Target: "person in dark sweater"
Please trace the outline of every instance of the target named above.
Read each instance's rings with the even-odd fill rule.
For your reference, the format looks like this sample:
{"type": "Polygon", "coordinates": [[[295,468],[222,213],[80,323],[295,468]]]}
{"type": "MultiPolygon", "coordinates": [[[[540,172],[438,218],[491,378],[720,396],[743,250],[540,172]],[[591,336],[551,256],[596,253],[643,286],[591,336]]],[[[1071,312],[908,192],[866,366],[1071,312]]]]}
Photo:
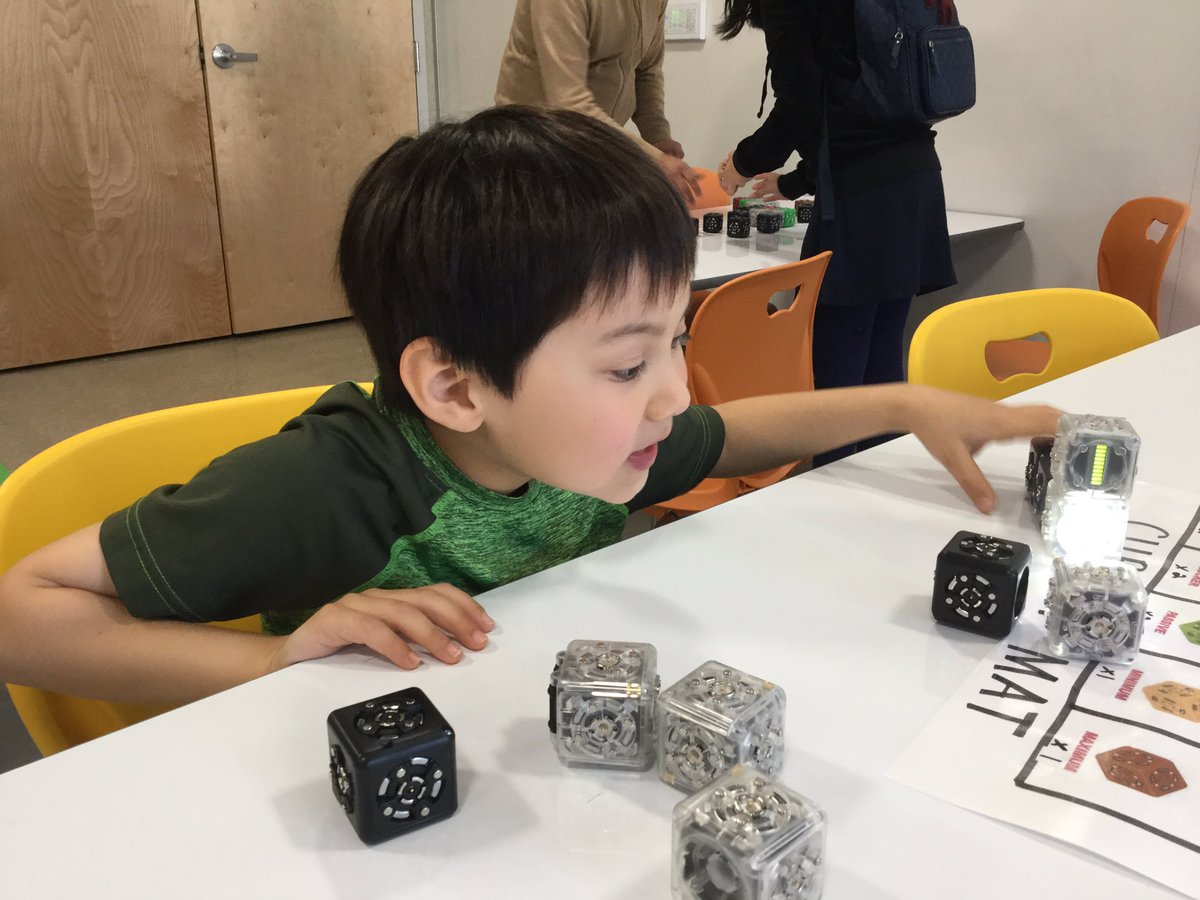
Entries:
{"type": "MultiPolygon", "coordinates": [[[[814,215],[804,238],[803,256],[833,251],[819,299],[814,326],[813,365],[817,389],[903,381],[903,333],[912,297],[957,283],[950,254],[940,162],[934,144],[935,133],[928,125],[882,126],[848,100],[846,90],[858,72],[853,0],[726,0],[724,16],[717,29],[723,40],[733,38],[747,25],[765,32],[767,67],[775,103],[758,130],[743,139],[719,166],[722,185],[730,194],[753,180],[752,195],[774,200],[815,194],[814,215]],[[802,162],[792,173],[774,174],[797,151],[802,162]]],[[[869,441],[823,454],[816,463],[829,462],[874,443],[869,441]]]]}

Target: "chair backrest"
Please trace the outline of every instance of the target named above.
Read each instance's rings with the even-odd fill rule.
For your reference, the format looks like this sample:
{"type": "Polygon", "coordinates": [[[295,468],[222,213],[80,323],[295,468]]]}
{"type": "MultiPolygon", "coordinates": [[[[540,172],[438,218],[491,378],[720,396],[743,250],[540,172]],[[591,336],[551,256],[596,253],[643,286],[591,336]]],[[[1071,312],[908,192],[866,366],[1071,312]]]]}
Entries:
{"type": "Polygon", "coordinates": [[[1064,288],[1030,290],[962,300],[936,310],[922,321],[913,335],[908,357],[908,378],[911,383],[927,384],[997,400],[1155,341],[1159,333],[1147,315],[1132,302],[1111,294],[1084,289],[1064,288]],[[1046,334],[1050,350],[1045,369],[1039,373],[1022,372],[998,381],[988,367],[985,349],[989,342],[1014,340],[1037,334],[1046,334]]]}
{"type": "MultiPolygon", "coordinates": [[[[165,409],[107,423],[61,441],[16,468],[0,487],[0,573],[36,549],[106,517],[162,484],[185,482],[213,459],[238,446],[277,432],[284,423],[307,408],[326,388],[314,387],[246,396],[165,409]]],[[[53,753],[169,709],[168,705],[107,703],[10,684],[13,703],[42,754],[53,753]]],[[[258,630],[257,616],[222,624],[246,630],[258,630]]]]}
{"type": "Polygon", "coordinates": [[[696,210],[717,207],[728,207],[730,203],[730,197],[721,186],[716,172],[708,169],[694,168],[695,172],[700,176],[700,190],[697,196],[689,202],[689,209],[696,210]]]}
{"type": "Polygon", "coordinates": [[[1164,272],[1173,247],[1190,214],[1190,206],[1182,202],[1162,197],[1142,197],[1125,202],[1111,217],[1102,235],[1098,252],[1097,269],[1099,289],[1127,299],[1137,304],[1157,326],[1159,322],[1158,309],[1159,292],[1164,272]],[[1156,220],[1166,227],[1157,240],[1150,236],[1149,230],[1156,220]]]}
{"type": "MultiPolygon", "coordinates": [[[[690,327],[691,340],[687,352],[688,377],[696,402],[709,405],[754,396],[812,390],[814,386],[812,367],[812,329],[817,297],[831,254],[827,252],[803,260],[753,272],[730,281],[713,290],[698,309],[690,327]],[[767,306],[773,295],[781,291],[796,294],[791,305],[772,313],[767,306]]],[[[760,487],[783,478],[792,465],[743,479],[749,487],[760,487]]]]}

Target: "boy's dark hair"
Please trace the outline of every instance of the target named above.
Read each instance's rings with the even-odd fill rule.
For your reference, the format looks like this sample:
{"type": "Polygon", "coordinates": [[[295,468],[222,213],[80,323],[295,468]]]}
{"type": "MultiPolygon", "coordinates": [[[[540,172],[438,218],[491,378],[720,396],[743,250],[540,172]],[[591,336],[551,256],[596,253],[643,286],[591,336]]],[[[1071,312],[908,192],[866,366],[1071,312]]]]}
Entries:
{"type": "Polygon", "coordinates": [[[486,110],[464,121],[438,124],[420,136],[401,138],[370,165],[351,194],[339,245],[339,272],[351,309],[366,333],[378,368],[382,399],[389,407],[412,412],[416,409],[398,374],[399,355],[412,340],[428,336],[456,363],[478,373],[506,397],[513,396],[519,368],[548,332],[582,308],[586,299],[613,300],[639,270],[649,279],[653,302],[667,301],[691,280],[695,251],[694,230],[686,204],[655,162],[627,136],[611,126],[575,112],[509,106],[486,110]]]}

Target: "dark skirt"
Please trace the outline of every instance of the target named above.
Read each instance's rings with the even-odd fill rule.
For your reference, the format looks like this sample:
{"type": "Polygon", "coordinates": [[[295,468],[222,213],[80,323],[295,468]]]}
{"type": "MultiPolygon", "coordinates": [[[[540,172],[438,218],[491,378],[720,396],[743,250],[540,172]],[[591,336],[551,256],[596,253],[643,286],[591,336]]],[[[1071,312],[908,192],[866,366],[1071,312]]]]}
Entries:
{"type": "Polygon", "coordinates": [[[918,172],[899,181],[845,196],[836,191],[834,220],[822,221],[821,195],[816,196],[812,222],[808,224],[801,253],[805,258],[830,249],[833,253],[820,293],[819,303],[844,306],[880,302],[923,294],[955,284],[957,280],[951,258],[941,171],[918,172]]]}

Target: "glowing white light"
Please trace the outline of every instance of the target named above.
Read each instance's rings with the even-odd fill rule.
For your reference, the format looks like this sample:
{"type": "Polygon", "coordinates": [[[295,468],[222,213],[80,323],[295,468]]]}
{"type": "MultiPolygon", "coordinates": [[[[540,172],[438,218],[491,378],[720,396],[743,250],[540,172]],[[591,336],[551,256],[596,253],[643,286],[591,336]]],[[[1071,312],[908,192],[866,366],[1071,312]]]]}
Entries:
{"type": "Polygon", "coordinates": [[[1087,492],[1070,492],[1061,497],[1052,510],[1048,510],[1052,551],[1054,556],[1061,556],[1071,560],[1099,560],[1120,558],[1128,522],[1128,504],[1123,500],[1099,497],[1087,492]]]}

